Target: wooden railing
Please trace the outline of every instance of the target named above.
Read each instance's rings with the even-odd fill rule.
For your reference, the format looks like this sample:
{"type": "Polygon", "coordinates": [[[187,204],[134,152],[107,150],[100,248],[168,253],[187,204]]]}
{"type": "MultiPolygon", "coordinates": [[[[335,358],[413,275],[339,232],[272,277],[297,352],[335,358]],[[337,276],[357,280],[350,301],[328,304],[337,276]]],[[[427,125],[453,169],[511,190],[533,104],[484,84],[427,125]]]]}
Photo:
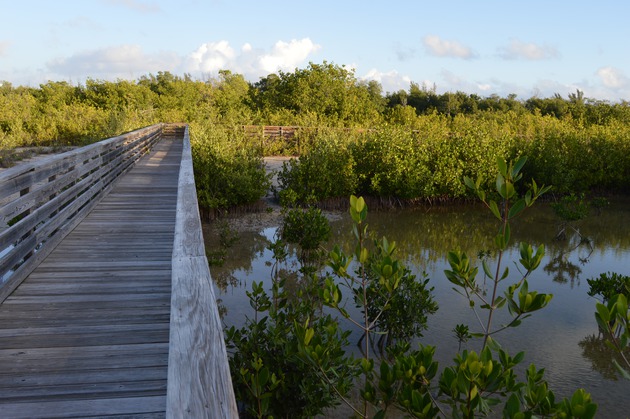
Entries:
{"type": "Polygon", "coordinates": [[[135,161],[148,151],[161,136],[162,123],[112,138],[78,149],[47,158],[43,161],[16,166],[0,173],[0,303],[4,300],[53,249],[90,211],[113,186],[115,180],[130,169],[135,161]]]}
{"type": "Polygon", "coordinates": [[[239,418],[230,374],[223,332],[205,250],[197,201],[188,128],[184,131],[182,158],[179,179],[172,271],[172,286],[167,396],[167,418],[239,418]]]}

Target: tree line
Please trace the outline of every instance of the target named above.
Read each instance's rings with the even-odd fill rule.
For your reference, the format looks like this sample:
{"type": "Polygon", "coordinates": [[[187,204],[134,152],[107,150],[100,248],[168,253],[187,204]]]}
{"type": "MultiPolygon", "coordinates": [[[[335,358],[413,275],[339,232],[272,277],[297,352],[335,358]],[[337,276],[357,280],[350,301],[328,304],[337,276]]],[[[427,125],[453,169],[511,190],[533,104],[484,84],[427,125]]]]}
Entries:
{"type": "Polygon", "coordinates": [[[186,74],[180,77],[169,72],[145,75],[134,81],[124,80],[111,81],[88,79],[84,83],[75,85],[65,81],[50,81],[37,87],[17,86],[0,80],[0,149],[36,145],[80,145],[158,122],[182,122],[228,126],[243,125],[288,125],[312,127],[352,127],[375,128],[394,125],[416,129],[422,116],[438,114],[452,118],[463,115],[501,115],[506,114],[547,116],[571,122],[577,126],[607,125],[614,122],[628,123],[630,119],[630,103],[624,100],[615,103],[587,98],[578,90],[565,98],[558,94],[546,98],[534,97],[524,100],[518,99],[516,95],[483,97],[462,92],[437,93],[435,86],[420,85],[412,82],[408,90],[384,93],[380,82],[359,80],[351,69],[324,61],[320,64],[310,63],[306,68],[288,72],[281,71],[261,78],[256,82],[248,82],[243,76],[224,69],[214,78],[199,81],[186,74]]]}

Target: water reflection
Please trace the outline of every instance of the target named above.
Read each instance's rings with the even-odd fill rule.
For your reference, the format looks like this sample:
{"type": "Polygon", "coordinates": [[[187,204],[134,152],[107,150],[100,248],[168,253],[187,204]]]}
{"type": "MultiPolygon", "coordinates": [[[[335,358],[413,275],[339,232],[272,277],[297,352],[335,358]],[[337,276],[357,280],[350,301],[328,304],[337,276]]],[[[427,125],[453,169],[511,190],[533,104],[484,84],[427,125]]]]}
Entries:
{"type": "MultiPolygon", "coordinates": [[[[601,272],[616,272],[628,275],[630,255],[630,199],[612,201],[600,214],[588,217],[576,225],[579,236],[568,234],[565,240],[555,240],[559,221],[549,206],[540,205],[531,209],[515,222],[512,229],[514,244],[507,252],[508,260],[516,262],[519,258],[517,242],[525,241],[535,246],[546,245],[546,255],[540,268],[530,278],[530,289],[555,295],[549,306],[525,321],[520,327],[506,331],[498,337],[505,349],[512,353],[522,350],[526,351],[525,366],[533,363],[546,369],[546,375],[558,398],[569,397],[577,387],[585,387],[599,405],[598,417],[625,417],[629,407],[630,381],[616,380],[611,364],[612,355],[601,342],[594,316],[595,300],[587,295],[589,289],[586,279],[598,277],[601,272]]],[[[376,237],[385,235],[398,243],[398,256],[421,278],[424,271],[429,275],[440,310],[429,318],[429,328],[422,339],[423,344],[437,345],[440,365],[449,364],[459,348],[452,331],[456,324],[467,323],[472,329],[477,330],[468,302],[453,291],[443,272],[447,267],[445,256],[449,250],[462,249],[472,258],[490,248],[498,226],[481,205],[464,206],[368,213],[369,228],[376,237]]],[[[269,285],[271,252],[265,248],[273,236],[277,223],[265,227],[241,232],[239,241],[230,249],[224,265],[210,268],[218,286],[218,295],[227,310],[224,320],[226,325],[240,325],[246,315],[253,314],[244,291],[251,289],[251,280],[262,281],[269,285]]],[[[349,250],[352,243],[349,216],[332,223],[332,238],[328,246],[339,244],[349,250]]],[[[213,248],[212,228],[208,225],[207,248],[213,248]]],[[[478,350],[476,340],[466,343],[466,348],[478,350]]],[[[517,278],[516,267],[510,262],[510,269],[517,278]]],[[[492,255],[486,256],[492,265],[492,255]]]]}
{"type": "MultiPolygon", "coordinates": [[[[613,362],[614,358],[620,365],[624,365],[623,359],[618,352],[610,348],[610,347],[602,336],[593,334],[586,337],[578,343],[582,350],[583,357],[590,361],[592,369],[600,373],[606,379],[616,381],[620,379],[618,371],[613,362]]],[[[630,355],[630,351],[626,352],[630,355]]]]}

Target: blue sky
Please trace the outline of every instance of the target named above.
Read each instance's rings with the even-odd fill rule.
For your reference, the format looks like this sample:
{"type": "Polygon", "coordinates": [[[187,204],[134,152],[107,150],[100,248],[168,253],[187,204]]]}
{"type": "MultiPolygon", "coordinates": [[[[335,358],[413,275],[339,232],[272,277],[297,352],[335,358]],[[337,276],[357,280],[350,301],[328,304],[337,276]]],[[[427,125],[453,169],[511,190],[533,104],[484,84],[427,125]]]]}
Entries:
{"type": "Polygon", "coordinates": [[[408,89],[411,81],[442,92],[461,91],[483,96],[517,94],[517,98],[548,97],[558,93],[564,97],[580,88],[588,98],[612,101],[630,100],[630,3],[617,0],[581,1],[529,0],[525,1],[495,0],[408,1],[344,0],[291,1],[273,0],[0,0],[3,21],[0,27],[0,79],[19,85],[37,86],[49,80],[82,83],[89,78],[99,80],[136,79],[141,76],[166,70],[178,75],[186,73],[203,80],[214,78],[222,68],[244,75],[250,82],[280,70],[287,72],[325,61],[353,69],[358,80],[379,80],[385,93],[408,89]]]}

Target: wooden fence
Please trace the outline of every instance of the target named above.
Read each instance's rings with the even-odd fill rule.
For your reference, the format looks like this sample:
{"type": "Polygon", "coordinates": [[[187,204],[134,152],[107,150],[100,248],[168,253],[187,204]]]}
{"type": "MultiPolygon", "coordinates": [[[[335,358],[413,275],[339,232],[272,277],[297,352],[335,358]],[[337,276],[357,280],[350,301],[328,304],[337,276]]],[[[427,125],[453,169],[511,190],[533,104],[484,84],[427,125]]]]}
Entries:
{"type": "Polygon", "coordinates": [[[375,131],[374,129],[354,128],[332,127],[321,128],[317,127],[293,126],[259,125],[244,125],[240,127],[247,138],[260,140],[260,150],[263,155],[272,155],[277,154],[288,155],[298,155],[307,150],[314,139],[323,130],[327,130],[345,133],[365,133],[375,131]]]}
{"type": "Polygon", "coordinates": [[[0,173],[0,303],[4,300],[53,249],[90,211],[112,187],[115,180],[130,169],[135,161],[145,154],[161,136],[163,124],[158,124],[112,138],[78,149],[50,157],[42,161],[18,165],[0,173]]]}

